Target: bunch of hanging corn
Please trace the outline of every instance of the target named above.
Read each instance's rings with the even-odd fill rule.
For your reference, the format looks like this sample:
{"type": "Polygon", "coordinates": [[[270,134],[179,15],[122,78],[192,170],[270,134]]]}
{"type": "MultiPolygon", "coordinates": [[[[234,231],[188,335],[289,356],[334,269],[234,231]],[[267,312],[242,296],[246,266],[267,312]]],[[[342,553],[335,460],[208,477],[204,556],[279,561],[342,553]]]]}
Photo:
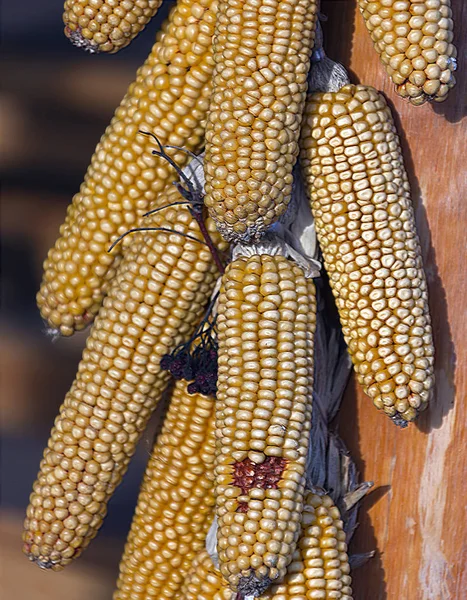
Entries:
{"type": "MultiPolygon", "coordinates": [[[[185,457],[191,457],[193,465],[200,465],[193,453],[200,452],[208,473],[206,495],[211,499],[214,485],[212,478],[212,439],[206,432],[205,442],[210,449],[207,455],[199,448],[204,432],[214,425],[212,421],[212,404],[206,399],[188,396],[181,385],[175,391],[167,418],[150,460],[125,554],[120,567],[120,577],[115,600],[127,598],[138,600],[149,597],[165,598],[173,597],[185,600],[232,600],[232,591],[208,553],[213,551],[212,540],[205,539],[208,550],[201,550],[193,557],[195,546],[200,544],[199,539],[190,538],[191,527],[197,526],[187,520],[183,528],[174,533],[174,522],[180,522],[181,507],[189,504],[191,497],[195,503],[199,501],[197,493],[189,496],[188,489],[194,484],[186,483],[183,487],[187,494],[180,497],[177,490],[179,468],[183,466],[186,470],[185,480],[193,472],[185,457]],[[200,399],[206,408],[201,417],[196,408],[200,399]],[[189,426],[190,414],[194,413],[198,427],[189,426]],[[175,461],[176,454],[175,443],[180,440],[179,462],[175,461]],[[164,546],[166,531],[171,540],[164,546]],[[180,551],[176,558],[173,553],[178,547],[180,551]],[[163,500],[166,504],[165,508],[161,506],[163,500]]],[[[287,598],[351,598],[349,567],[342,522],[334,503],[318,489],[306,494],[303,515],[301,519],[302,533],[284,579],[259,597],[264,600],[283,600],[287,598]]],[[[312,440],[314,470],[345,473],[344,479],[334,486],[334,498],[346,507],[346,520],[353,518],[347,511],[356,499],[350,500],[350,496],[361,496],[361,487],[368,488],[368,484],[354,489],[353,476],[345,467],[343,472],[336,461],[339,451],[325,457],[318,450],[319,441],[312,440]],[[318,454],[322,462],[316,463],[315,459],[318,454]]],[[[334,410],[331,390],[334,383],[321,380],[318,421],[330,419],[334,410]]],[[[327,342],[322,333],[329,333],[329,319],[321,323],[321,355],[316,356],[331,362],[332,369],[337,368],[335,347],[326,349],[327,342]]],[[[313,352],[314,321],[310,319],[309,340],[309,351],[313,352]]],[[[206,512],[200,509],[196,522],[205,523],[206,512]]],[[[338,360],[341,367],[348,372],[344,361],[338,360]]],[[[314,285],[309,281],[310,291],[314,295],[314,285]]],[[[324,483],[326,479],[321,476],[317,478],[324,483]]],[[[345,464],[350,464],[346,455],[345,464]]]]}
{"type": "MultiPolygon", "coordinates": [[[[148,59],[140,69],[97,147],[81,188],[69,207],[66,219],[60,230],[60,235],[45,261],[43,279],[37,299],[41,314],[51,328],[63,335],[69,335],[87,326],[97,313],[115,275],[122,253],[121,245],[108,252],[111,243],[140,221],[141,216],[150,208],[154,208],[159,193],[176,178],[176,171],[164,160],[151,154],[156,142],[141,130],[156,135],[162,144],[175,145],[193,151],[202,147],[210,92],[213,63],[211,46],[218,0],[179,0],[162,29],[148,59]]],[[[172,157],[180,167],[187,163],[188,157],[185,151],[170,152],[172,157]]]]}
{"type": "Polygon", "coordinates": [[[414,105],[420,105],[429,100],[441,102],[447,98],[448,91],[455,85],[454,72],[456,68],[456,49],[453,43],[453,23],[451,6],[451,0],[358,0],[360,9],[376,49],[387,71],[395,85],[397,93],[406,98],[414,105]]]}
{"type": "MultiPolygon", "coordinates": [[[[182,506],[178,503],[185,498],[191,507],[199,501],[198,494],[190,493],[191,483],[185,484],[186,496],[182,491],[176,474],[177,463],[172,464],[174,454],[180,459],[178,464],[185,469],[184,480],[195,480],[190,464],[197,465],[200,459],[193,456],[191,463],[186,465],[186,457],[194,452],[188,448],[194,448],[193,433],[189,433],[187,441],[175,449],[178,419],[184,424],[183,414],[191,413],[197,397],[187,396],[185,387],[177,388],[163,430],[148,466],[146,478],[143,484],[137,510],[120,568],[120,575],[115,600],[146,598],[147,593],[162,599],[176,596],[193,557],[203,543],[206,530],[194,539],[189,532],[212,519],[209,510],[211,504],[208,499],[207,508],[198,511],[196,519],[192,516],[178,517],[182,506]],[[157,492],[158,485],[167,493],[157,492]],[[176,526],[180,519],[185,525],[176,526]],[[164,509],[162,499],[168,505],[164,509]]],[[[306,459],[307,445],[298,452],[294,449],[299,445],[301,427],[309,432],[310,412],[303,414],[299,406],[292,407],[292,402],[287,397],[287,391],[294,382],[296,390],[300,391],[300,383],[308,399],[308,408],[311,408],[311,387],[313,375],[313,341],[316,324],[315,313],[314,283],[303,279],[302,289],[299,281],[291,282],[285,273],[278,284],[287,300],[281,309],[290,319],[292,311],[297,310],[299,298],[295,298],[295,285],[307,301],[300,310],[298,320],[304,327],[295,325],[293,329],[297,333],[298,362],[303,364],[299,371],[295,382],[279,369],[278,384],[281,388],[281,405],[271,412],[268,442],[277,443],[275,447],[264,447],[264,454],[253,444],[254,450],[249,453],[253,460],[242,462],[238,476],[243,482],[236,482],[250,492],[254,502],[248,502],[248,497],[236,499],[242,501],[240,513],[246,513],[244,517],[252,517],[262,490],[265,495],[264,504],[267,512],[274,512],[275,497],[285,496],[278,511],[280,529],[286,528],[287,512],[297,508],[293,500],[296,477],[302,470],[306,459]],[[276,458],[287,467],[283,476],[278,472],[272,474],[268,472],[271,466],[278,466],[276,458]],[[278,457],[277,439],[282,433],[285,439],[281,453],[287,458],[278,457]],[[251,471],[256,466],[260,467],[258,473],[252,476],[251,471]],[[282,432],[289,421],[288,435],[282,432]],[[257,464],[263,454],[264,461],[257,464]]],[[[264,255],[265,269],[263,287],[273,288],[271,267],[276,261],[286,272],[287,258],[264,255]]],[[[285,321],[279,333],[278,359],[284,361],[289,358],[291,341],[285,321]]],[[[278,352],[265,340],[266,349],[261,351],[262,361],[273,362],[273,355],[278,352]]],[[[215,483],[209,475],[202,486],[209,499],[219,479],[216,473],[215,483]]],[[[239,550],[255,537],[253,529],[248,524],[239,550]]],[[[260,391],[257,411],[261,412],[262,421],[267,418],[265,402],[260,391]]],[[[264,536],[270,535],[265,528],[261,533],[265,523],[259,521],[256,536],[265,544],[264,536]]],[[[217,456],[227,441],[218,439],[217,456]]],[[[259,445],[262,437],[259,430],[252,433],[259,445]]],[[[268,546],[273,550],[278,538],[275,534],[268,546]]],[[[214,423],[204,420],[204,428],[213,427],[214,423]]],[[[198,443],[202,438],[200,428],[196,426],[198,443]]],[[[270,294],[262,303],[266,304],[274,298],[270,294]]],[[[211,448],[214,438],[206,438],[206,442],[211,448]]],[[[210,472],[211,459],[203,466],[210,472]]],[[[228,268],[225,278],[229,282],[231,274],[228,268]]],[[[301,519],[301,511],[297,510],[298,515],[291,520],[301,519]]],[[[219,300],[219,308],[223,306],[222,294],[219,300]]],[[[244,394],[241,408],[246,409],[244,394]]],[[[250,410],[254,410],[254,403],[250,400],[250,410]]],[[[273,364],[269,364],[270,373],[274,371],[273,364]]],[[[259,425],[259,420],[255,419],[252,425],[259,425]]],[[[261,543],[255,544],[257,553],[261,543]]],[[[206,409],[203,414],[208,417],[209,413],[206,409]]],[[[255,564],[255,557],[251,557],[252,563],[255,564]]],[[[198,396],[205,405],[206,400],[198,396]]],[[[272,316],[265,313],[264,318],[272,316]]],[[[254,263],[258,256],[251,259],[254,263]]]]}
{"type": "MultiPolygon", "coordinates": [[[[199,210],[169,206],[146,221],[152,232],[140,232],[109,254],[108,248],[150,209],[180,202],[179,190],[170,186],[174,173],[160,156],[150,154],[156,143],[181,146],[187,150],[201,149],[206,126],[206,203],[210,217],[205,226],[215,245],[226,250],[228,240],[260,243],[234,248],[234,258],[223,275],[217,309],[218,375],[215,420],[213,398],[188,393],[186,382],[176,382],[164,427],[151,454],[122,563],[114,600],[229,598],[251,596],[279,600],[291,597],[350,600],[352,591],[343,525],[332,499],[317,490],[305,492],[310,441],[316,314],[315,286],[301,264],[263,235],[286,211],[292,195],[292,169],[297,157],[318,4],[313,0],[180,0],[98,146],[81,189],[74,199],[55,247],[49,254],[38,300],[44,317],[65,336],[86,326],[98,312],[76,378],[56,420],[27,511],[23,546],[30,559],[46,568],[59,569],[78,556],[96,534],[105,516],[108,500],[124,474],[141,433],[170,379],[160,360],[192,336],[219,275],[209,249],[200,244],[204,229],[199,210]],[[215,508],[219,570],[202,546],[215,508]]],[[[361,383],[377,405],[401,425],[413,419],[426,404],[433,379],[433,352],[426,288],[406,176],[395,129],[384,99],[372,88],[348,85],[334,93],[314,93],[308,100],[302,132],[302,163],[307,177],[316,228],[350,352],[361,383]]],[[[360,2],[367,24],[399,91],[417,105],[426,99],[443,99],[453,82],[454,56],[449,8],[444,0],[360,2]]],[[[112,52],[129,43],[157,9],[161,1],[66,0],[67,35],[88,49],[112,52]]],[[[170,155],[179,166],[188,160],[181,149],[170,155]]]]}

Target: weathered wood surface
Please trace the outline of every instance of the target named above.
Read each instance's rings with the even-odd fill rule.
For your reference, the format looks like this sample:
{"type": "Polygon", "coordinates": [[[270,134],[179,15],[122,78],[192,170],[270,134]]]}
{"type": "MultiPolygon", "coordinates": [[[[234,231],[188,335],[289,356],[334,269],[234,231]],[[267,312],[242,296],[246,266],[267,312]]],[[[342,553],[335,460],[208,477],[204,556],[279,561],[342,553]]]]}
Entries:
{"type": "Polygon", "coordinates": [[[465,596],[467,585],[467,534],[465,506],[467,497],[466,450],[467,277],[465,254],[466,235],[467,178],[465,164],[467,140],[467,77],[465,59],[467,44],[467,3],[462,0],[452,0],[456,28],[455,41],[458,47],[458,84],[444,104],[413,107],[398,97],[375,52],[354,0],[323,1],[322,10],[329,18],[325,28],[325,46],[329,56],[338,60],[350,69],[353,81],[372,85],[384,92],[395,112],[411,182],[417,223],[419,229],[428,279],[436,349],[436,392],[430,408],[417,423],[402,431],[376,411],[352,379],[344,404],[340,422],[340,431],[350,448],[365,479],[373,480],[379,489],[365,500],[360,517],[361,525],[354,540],[353,551],[378,550],[377,557],[354,574],[355,600],[459,600],[465,596]]]}

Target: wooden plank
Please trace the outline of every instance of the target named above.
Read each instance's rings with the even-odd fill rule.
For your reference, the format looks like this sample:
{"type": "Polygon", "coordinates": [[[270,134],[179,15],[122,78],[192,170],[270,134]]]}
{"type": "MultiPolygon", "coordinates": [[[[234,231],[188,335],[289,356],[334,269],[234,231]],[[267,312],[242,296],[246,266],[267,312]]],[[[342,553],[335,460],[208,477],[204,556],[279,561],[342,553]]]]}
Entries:
{"type": "Polygon", "coordinates": [[[467,558],[465,504],[467,489],[465,450],[467,444],[466,409],[467,317],[466,313],[467,277],[462,253],[465,243],[467,185],[465,171],[465,141],[467,137],[467,79],[463,70],[463,59],[467,45],[467,4],[461,0],[452,0],[459,58],[458,83],[444,104],[413,107],[397,96],[375,52],[354,0],[323,2],[322,11],[330,18],[325,27],[325,46],[329,55],[349,67],[353,81],[372,85],[384,92],[395,113],[412,188],[412,194],[428,280],[436,350],[436,390],[430,408],[415,424],[401,431],[375,409],[353,380],[347,392],[340,421],[340,431],[351,450],[365,479],[374,480],[381,490],[364,501],[360,517],[361,524],[351,550],[359,552],[377,548],[377,557],[354,573],[355,598],[359,600],[453,600],[463,597],[467,588],[467,558]]]}

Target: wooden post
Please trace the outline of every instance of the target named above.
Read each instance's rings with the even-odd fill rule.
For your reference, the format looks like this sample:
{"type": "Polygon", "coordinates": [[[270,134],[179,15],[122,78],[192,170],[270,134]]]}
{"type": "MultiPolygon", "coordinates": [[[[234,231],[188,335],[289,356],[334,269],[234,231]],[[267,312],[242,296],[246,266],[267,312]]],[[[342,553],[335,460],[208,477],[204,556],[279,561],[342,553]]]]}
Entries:
{"type": "Polygon", "coordinates": [[[377,556],[354,573],[355,600],[461,600],[467,588],[467,533],[465,507],[467,493],[466,458],[467,437],[465,425],[467,420],[467,288],[466,229],[467,197],[466,155],[467,147],[467,72],[464,60],[467,46],[467,4],[462,0],[452,0],[455,23],[455,40],[458,50],[458,83],[445,103],[415,107],[398,97],[376,54],[354,0],[323,1],[321,11],[329,17],[325,27],[325,48],[330,57],[339,61],[350,70],[352,81],[371,85],[384,92],[395,115],[412,188],[412,195],[428,281],[436,351],[436,391],[430,407],[415,424],[401,431],[386,417],[378,412],[352,379],[344,401],[339,428],[357,463],[364,479],[374,481],[378,489],[363,502],[358,530],[351,548],[354,553],[377,549],[377,556]]]}

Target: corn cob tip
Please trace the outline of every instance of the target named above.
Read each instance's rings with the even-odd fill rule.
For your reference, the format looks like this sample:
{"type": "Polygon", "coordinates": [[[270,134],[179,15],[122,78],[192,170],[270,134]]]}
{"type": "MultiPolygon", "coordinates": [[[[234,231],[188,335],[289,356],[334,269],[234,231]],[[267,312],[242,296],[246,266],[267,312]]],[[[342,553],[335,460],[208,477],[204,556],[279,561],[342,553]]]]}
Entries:
{"type": "Polygon", "coordinates": [[[266,226],[262,217],[258,217],[254,225],[246,226],[242,233],[233,231],[229,224],[227,224],[213,216],[217,229],[224,239],[229,242],[240,242],[247,243],[257,241],[263,237],[266,226]]]}
{"type": "Polygon", "coordinates": [[[99,46],[91,41],[87,39],[82,35],[81,28],[78,26],[76,30],[72,30],[67,24],[64,29],[64,33],[70,40],[72,44],[79,48],[83,48],[84,50],[92,54],[99,53],[99,46]]]}
{"type": "Polygon", "coordinates": [[[49,560],[41,560],[38,558],[31,555],[27,555],[27,558],[32,562],[36,564],[40,569],[45,570],[58,570],[57,565],[53,562],[49,560]]]}
{"type": "MultiPolygon", "coordinates": [[[[74,315],[67,324],[62,322],[59,326],[54,327],[49,325],[48,321],[44,318],[44,327],[43,331],[46,337],[51,338],[53,342],[57,341],[59,338],[72,336],[76,331],[80,331],[87,328],[94,320],[94,314],[86,310],[82,315],[78,316],[74,315]]],[[[50,317],[50,312],[45,309],[43,317],[44,316],[50,317]]],[[[56,315],[52,315],[51,320],[56,317],[56,315]]]]}
{"type": "Polygon", "coordinates": [[[57,562],[33,553],[32,548],[32,544],[25,540],[22,549],[23,553],[25,554],[29,561],[35,563],[40,569],[45,570],[61,570],[61,566],[57,562]]]}
{"type": "Polygon", "coordinates": [[[404,418],[397,414],[391,417],[390,417],[395,425],[403,429],[407,428],[409,424],[409,421],[405,420],[404,418]]]}
{"type": "Polygon", "coordinates": [[[47,326],[46,325],[42,333],[44,333],[46,337],[51,338],[53,342],[54,342],[59,339],[62,335],[60,329],[47,326]]]}
{"type": "Polygon", "coordinates": [[[240,577],[237,588],[235,600],[248,600],[251,598],[256,598],[262,594],[272,584],[272,580],[268,577],[260,578],[252,571],[249,575],[240,577]]]}

